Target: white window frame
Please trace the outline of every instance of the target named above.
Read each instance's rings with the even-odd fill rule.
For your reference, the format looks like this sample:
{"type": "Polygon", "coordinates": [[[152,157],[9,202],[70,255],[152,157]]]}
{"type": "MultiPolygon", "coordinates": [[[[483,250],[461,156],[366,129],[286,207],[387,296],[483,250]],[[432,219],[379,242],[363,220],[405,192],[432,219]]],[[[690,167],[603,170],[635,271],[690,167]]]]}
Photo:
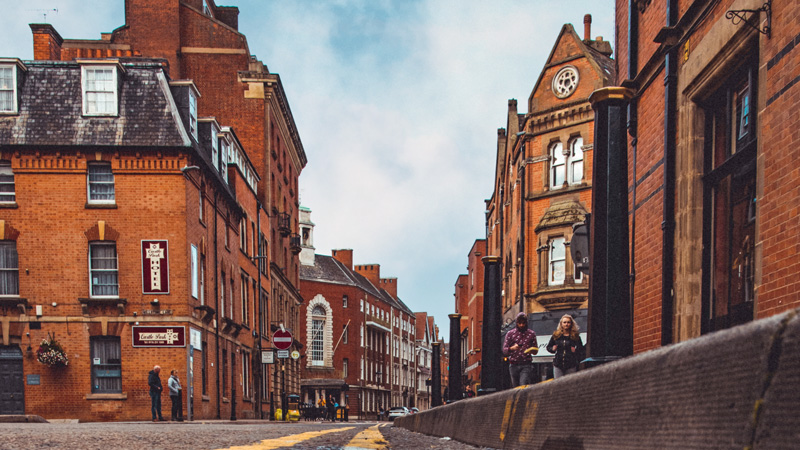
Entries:
{"type": "Polygon", "coordinates": [[[9,254],[5,257],[0,259],[0,274],[2,274],[2,281],[8,277],[9,283],[0,283],[0,297],[19,297],[19,259],[17,250],[16,241],[12,240],[0,240],[0,244],[4,247],[8,247],[9,254]]]}
{"type": "Polygon", "coordinates": [[[548,245],[549,249],[548,256],[548,285],[552,286],[564,284],[566,277],[566,253],[565,238],[563,236],[550,239],[548,245]],[[560,248],[561,255],[556,255],[556,253],[560,248]],[[560,265],[560,274],[556,271],[560,265]]]}
{"type": "Polygon", "coordinates": [[[343,358],[342,373],[342,378],[346,380],[348,376],[349,368],[349,359],[347,358],[343,358]]]}
{"type": "Polygon", "coordinates": [[[242,324],[249,326],[248,288],[249,282],[249,278],[247,274],[243,273],[242,272],[241,277],[242,286],[240,290],[241,292],[242,314],[242,324]]]}
{"type": "Polygon", "coordinates": [[[190,245],[191,279],[191,296],[196,299],[199,298],[199,271],[198,250],[197,246],[193,244],[190,245]]]}
{"type": "Polygon", "coordinates": [[[251,355],[246,351],[242,351],[242,383],[243,395],[242,393],[244,399],[251,399],[250,371],[250,361],[251,355]]]}
{"type": "Polygon", "coordinates": [[[310,356],[311,366],[324,366],[325,360],[325,339],[326,313],[325,308],[321,305],[317,305],[312,309],[311,316],[311,338],[309,343],[310,345],[310,356]],[[322,312],[322,314],[316,313],[318,307],[322,312]]]}
{"type": "Polygon", "coordinates": [[[569,154],[567,162],[568,171],[567,180],[570,185],[576,185],[581,183],[583,179],[584,169],[583,142],[583,137],[574,137],[569,143],[569,154]]]}
{"type": "Polygon", "coordinates": [[[88,256],[89,270],[89,290],[91,298],[119,298],[119,272],[118,255],[115,241],[98,241],[89,243],[89,252],[88,256]],[[101,257],[93,258],[93,250],[100,247],[112,247],[114,251],[114,258],[102,257],[103,259],[108,260],[113,259],[114,268],[104,268],[94,269],[92,266],[93,259],[100,259],[101,257]],[[94,286],[105,286],[99,284],[94,282],[94,278],[95,273],[99,274],[111,274],[113,273],[116,283],[112,285],[104,285],[107,286],[116,286],[116,294],[94,294],[94,286]]]}
{"type": "Polygon", "coordinates": [[[14,173],[9,160],[2,160],[0,163],[0,187],[11,186],[10,192],[9,190],[0,189],[0,204],[16,204],[15,185],[15,180],[14,173]]]}
{"type": "MultiPolygon", "coordinates": [[[[92,162],[87,165],[87,200],[88,204],[102,204],[111,205],[115,204],[115,177],[110,163],[102,162],[92,162]],[[103,194],[93,193],[93,186],[111,185],[112,189],[111,195],[113,197],[109,199],[97,198],[93,198],[93,195],[110,195],[107,193],[103,194]],[[107,168],[110,174],[110,181],[106,180],[92,180],[93,171],[100,167],[107,168]]],[[[109,175],[105,172],[101,174],[96,173],[93,175],[109,175]]]]}
{"type": "Polygon", "coordinates": [[[219,129],[216,124],[217,123],[212,123],[211,128],[211,139],[212,161],[213,165],[215,169],[219,170],[219,135],[219,129]]]}
{"type": "Polygon", "coordinates": [[[0,94],[6,93],[10,93],[11,99],[10,109],[0,109],[0,114],[18,114],[18,96],[17,73],[18,69],[16,64],[0,64],[0,71],[8,71],[10,74],[10,79],[8,79],[8,83],[3,83],[4,77],[0,77],[0,94]]]}
{"type": "Polygon", "coordinates": [[[198,115],[197,101],[197,97],[193,90],[189,88],[188,104],[189,102],[189,124],[190,132],[196,143],[198,140],[198,123],[197,119],[198,115]]]}
{"type": "Polygon", "coordinates": [[[104,64],[102,65],[85,65],[81,66],[82,106],[82,114],[85,116],[118,116],[119,106],[118,81],[118,69],[112,65],[104,64]],[[113,104],[109,110],[100,110],[97,106],[97,102],[90,98],[94,95],[109,95],[113,100],[113,104]],[[112,75],[110,80],[103,80],[93,85],[91,83],[96,80],[89,80],[90,74],[99,72],[108,72],[112,75]]]}
{"type": "Polygon", "coordinates": [[[563,144],[559,141],[551,144],[549,148],[550,164],[550,189],[558,189],[562,187],[567,178],[567,159],[563,152],[563,144]],[[556,175],[557,171],[561,173],[560,182],[557,182],[558,178],[556,175]]]}

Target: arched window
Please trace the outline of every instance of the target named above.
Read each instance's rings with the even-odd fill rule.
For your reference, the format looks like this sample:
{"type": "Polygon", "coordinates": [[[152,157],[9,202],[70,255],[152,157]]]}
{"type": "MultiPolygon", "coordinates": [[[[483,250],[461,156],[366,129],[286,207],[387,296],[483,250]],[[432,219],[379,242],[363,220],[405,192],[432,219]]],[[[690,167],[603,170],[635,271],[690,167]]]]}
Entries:
{"type": "Polygon", "coordinates": [[[312,311],[312,325],[311,348],[311,360],[313,366],[320,366],[324,365],[324,334],[326,315],[326,311],[321,305],[317,305],[312,311]]]}
{"type": "Polygon", "coordinates": [[[583,179],[584,166],[583,163],[583,140],[580,136],[570,141],[569,166],[569,184],[580,184],[583,179]]]}

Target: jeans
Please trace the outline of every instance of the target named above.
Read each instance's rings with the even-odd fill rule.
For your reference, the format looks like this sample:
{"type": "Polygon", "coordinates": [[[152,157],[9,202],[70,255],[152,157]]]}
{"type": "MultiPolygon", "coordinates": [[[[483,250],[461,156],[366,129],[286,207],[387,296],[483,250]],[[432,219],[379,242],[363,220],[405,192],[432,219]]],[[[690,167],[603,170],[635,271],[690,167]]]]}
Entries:
{"type": "Polygon", "coordinates": [[[150,391],[151,401],[151,405],[152,419],[154,420],[159,419],[163,419],[161,409],[161,393],[159,392],[150,391]]]}
{"type": "Polygon", "coordinates": [[[554,379],[556,379],[568,374],[576,373],[577,369],[577,367],[573,367],[568,369],[563,370],[559,368],[554,366],[553,368],[554,374],[554,379]]]}
{"type": "Polygon", "coordinates": [[[512,387],[517,387],[523,385],[527,385],[533,383],[534,369],[533,364],[510,364],[509,369],[512,387]]]}

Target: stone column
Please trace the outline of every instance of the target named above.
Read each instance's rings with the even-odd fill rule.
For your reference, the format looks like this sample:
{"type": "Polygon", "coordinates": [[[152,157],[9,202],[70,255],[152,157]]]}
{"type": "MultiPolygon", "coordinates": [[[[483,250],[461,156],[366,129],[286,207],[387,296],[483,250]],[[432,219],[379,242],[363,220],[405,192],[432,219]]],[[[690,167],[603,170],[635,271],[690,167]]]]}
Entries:
{"type": "Polygon", "coordinates": [[[449,372],[448,401],[453,401],[461,399],[462,389],[461,351],[461,345],[460,336],[461,338],[460,322],[461,314],[456,313],[447,315],[450,319],[450,332],[449,353],[448,357],[449,365],[449,372]]]}
{"type": "Polygon", "coordinates": [[[479,396],[498,391],[501,387],[502,367],[501,351],[502,345],[500,341],[501,336],[502,316],[501,293],[502,259],[497,256],[487,256],[481,259],[484,264],[484,292],[481,355],[481,387],[478,391],[479,396]]]}
{"type": "Polygon", "coordinates": [[[628,88],[610,87],[595,91],[590,97],[595,114],[594,157],[591,225],[590,230],[590,271],[588,340],[590,357],[587,361],[591,366],[631,355],[633,351],[633,342],[631,321],[632,313],[629,291],[629,235],[626,119],[628,102],[633,94],[628,88]]]}

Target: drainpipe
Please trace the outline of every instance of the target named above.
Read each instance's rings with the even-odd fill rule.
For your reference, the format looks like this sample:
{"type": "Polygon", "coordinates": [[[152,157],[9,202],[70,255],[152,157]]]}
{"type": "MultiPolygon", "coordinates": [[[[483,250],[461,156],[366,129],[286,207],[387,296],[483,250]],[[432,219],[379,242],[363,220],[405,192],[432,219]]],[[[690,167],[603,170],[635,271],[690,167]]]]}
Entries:
{"type": "MultiPolygon", "coordinates": [[[[678,46],[671,46],[665,57],[665,73],[664,84],[665,88],[664,111],[664,157],[662,244],[662,279],[661,344],[667,345],[673,342],[674,288],[674,271],[675,185],[676,146],[677,112],[677,80],[678,46]]],[[[666,27],[676,26],[678,15],[678,0],[667,0],[666,27]]]]}
{"type": "MultiPolygon", "coordinates": [[[[628,120],[627,127],[631,140],[632,162],[632,206],[631,217],[630,282],[630,298],[631,312],[633,312],[635,293],[636,259],[635,260],[636,238],[637,166],[638,122],[638,97],[633,97],[628,106],[628,120]]],[[[635,0],[628,0],[628,59],[627,76],[628,80],[632,80],[638,75],[638,58],[639,16],[635,0]]],[[[635,329],[631,325],[631,330],[635,329]]],[[[633,319],[633,313],[630,318],[633,319]]]]}
{"type": "Polygon", "coordinates": [[[525,293],[524,289],[525,283],[525,269],[526,243],[525,239],[526,221],[525,215],[527,198],[526,187],[526,169],[527,165],[526,158],[526,141],[522,142],[521,155],[522,161],[521,166],[520,179],[520,196],[521,196],[519,217],[520,215],[520,231],[521,255],[517,255],[519,259],[520,263],[519,269],[520,271],[519,275],[518,290],[520,297],[520,308],[519,312],[524,312],[525,293]]]}
{"type": "MultiPolygon", "coordinates": [[[[257,330],[253,333],[256,340],[258,370],[255,370],[256,375],[256,404],[259,419],[263,419],[263,410],[262,399],[263,395],[261,391],[262,386],[263,372],[263,364],[261,363],[262,341],[261,333],[263,329],[263,313],[261,299],[261,292],[262,288],[261,283],[261,270],[262,258],[255,258],[257,274],[257,292],[255,296],[256,309],[258,320],[257,330]]],[[[260,224],[260,212],[262,208],[261,202],[257,200],[257,207],[256,214],[257,218],[256,245],[254,249],[256,256],[262,256],[261,251],[260,224]]]]}
{"type": "Polygon", "coordinates": [[[214,196],[214,268],[215,278],[214,282],[215,302],[215,319],[214,330],[215,336],[216,358],[216,418],[221,420],[220,369],[220,347],[218,326],[219,324],[219,284],[218,251],[218,214],[217,203],[218,193],[215,189],[214,196]]]}

